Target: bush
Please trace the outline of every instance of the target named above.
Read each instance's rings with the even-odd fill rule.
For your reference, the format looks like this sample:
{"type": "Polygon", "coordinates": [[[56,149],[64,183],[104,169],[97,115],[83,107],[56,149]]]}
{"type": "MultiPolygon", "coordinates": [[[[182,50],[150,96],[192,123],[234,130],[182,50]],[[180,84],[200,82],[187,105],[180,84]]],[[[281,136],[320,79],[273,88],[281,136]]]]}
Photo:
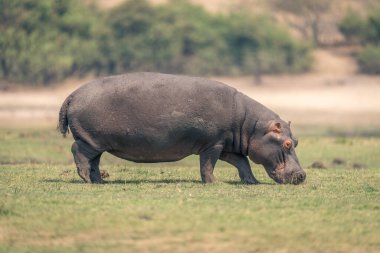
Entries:
{"type": "Polygon", "coordinates": [[[365,34],[367,24],[365,19],[357,13],[352,10],[349,10],[340,22],[338,26],[343,35],[344,35],[348,42],[353,44],[358,43],[362,43],[366,35],[365,34]]]}
{"type": "Polygon", "coordinates": [[[147,70],[179,73],[202,74],[206,74],[215,71],[209,66],[214,66],[217,59],[213,59],[219,47],[213,42],[218,40],[218,34],[212,31],[211,23],[212,19],[211,15],[201,8],[190,4],[186,2],[178,2],[156,7],[152,7],[145,1],[129,1],[116,9],[111,11],[108,17],[107,22],[110,26],[116,45],[115,49],[120,53],[112,54],[112,62],[115,62],[113,72],[117,73],[129,70],[147,70]],[[206,66],[205,62],[206,58],[208,61],[206,66]]]}
{"type": "Polygon", "coordinates": [[[164,5],[152,6],[145,0],[130,0],[113,9],[102,12],[94,8],[73,0],[36,0],[0,0],[1,35],[0,40],[0,78],[12,81],[31,83],[49,83],[58,81],[72,75],[82,75],[92,72],[99,75],[115,74],[133,71],[154,71],[195,75],[271,73],[300,72],[309,68],[311,62],[307,45],[292,39],[288,32],[279,26],[271,19],[264,16],[252,18],[249,14],[215,15],[206,12],[203,8],[194,5],[185,0],[173,0],[164,5]]]}
{"type": "Polygon", "coordinates": [[[367,20],[368,26],[368,30],[366,34],[366,41],[368,41],[370,43],[378,45],[380,44],[380,8],[373,10],[368,17],[368,22],[367,20]]]}
{"type": "Polygon", "coordinates": [[[349,11],[340,23],[339,27],[342,32],[348,41],[363,44],[365,47],[362,52],[358,54],[357,59],[358,64],[361,72],[369,74],[380,74],[380,9],[374,9],[367,17],[363,18],[353,11],[349,11]]]}
{"type": "Polygon", "coordinates": [[[96,17],[92,9],[83,6],[72,0],[59,0],[55,1],[45,0],[36,1],[32,0],[16,0],[12,1],[4,0],[0,0],[0,15],[2,19],[0,26],[2,33],[0,40],[0,78],[17,82],[40,83],[48,83],[61,80],[72,74],[83,74],[95,68],[95,61],[97,49],[97,43],[93,36],[96,24],[96,17]]]}
{"type": "Polygon", "coordinates": [[[229,26],[226,31],[225,38],[228,42],[230,52],[236,66],[238,66],[242,73],[252,73],[258,68],[261,73],[269,73],[273,74],[286,72],[291,73],[301,72],[307,70],[312,62],[307,44],[297,43],[290,35],[287,31],[275,24],[273,20],[265,16],[255,17],[251,17],[247,15],[236,14],[229,17],[227,24],[229,26]]]}
{"type": "Polygon", "coordinates": [[[361,72],[369,74],[380,74],[380,47],[367,46],[358,56],[358,62],[361,72]]]}
{"type": "Polygon", "coordinates": [[[371,44],[380,44],[380,9],[374,9],[367,17],[363,17],[358,14],[352,10],[348,11],[344,18],[340,21],[339,28],[347,40],[347,41],[352,43],[371,44]]]}
{"type": "Polygon", "coordinates": [[[295,42],[285,30],[278,27],[273,20],[267,17],[251,17],[247,14],[235,14],[228,16],[218,16],[209,14],[205,10],[186,1],[177,1],[154,8],[144,1],[130,1],[111,12],[107,22],[111,25],[113,33],[116,39],[117,48],[120,52],[112,62],[116,62],[114,72],[129,70],[151,70],[175,73],[183,73],[199,75],[212,74],[252,74],[258,67],[262,73],[300,72],[309,68],[311,60],[309,56],[309,48],[304,44],[295,42]],[[129,26],[119,29],[123,22],[129,26]],[[122,59],[129,59],[126,66],[122,59]]]}

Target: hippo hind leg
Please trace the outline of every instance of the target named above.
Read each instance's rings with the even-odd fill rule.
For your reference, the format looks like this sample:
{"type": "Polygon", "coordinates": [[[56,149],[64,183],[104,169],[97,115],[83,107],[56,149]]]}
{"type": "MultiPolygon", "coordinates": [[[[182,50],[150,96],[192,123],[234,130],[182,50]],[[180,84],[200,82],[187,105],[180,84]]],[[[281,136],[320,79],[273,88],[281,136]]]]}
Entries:
{"type": "Polygon", "coordinates": [[[95,183],[100,184],[104,183],[104,181],[101,177],[101,175],[99,167],[100,160],[102,153],[100,154],[92,160],[91,161],[90,178],[92,183],[95,183]]]}
{"type": "Polygon", "coordinates": [[[76,140],[72,145],[72,152],[76,165],[79,176],[87,183],[104,183],[101,177],[99,167],[100,158],[102,153],[94,149],[90,146],[81,140],[76,140]]]}

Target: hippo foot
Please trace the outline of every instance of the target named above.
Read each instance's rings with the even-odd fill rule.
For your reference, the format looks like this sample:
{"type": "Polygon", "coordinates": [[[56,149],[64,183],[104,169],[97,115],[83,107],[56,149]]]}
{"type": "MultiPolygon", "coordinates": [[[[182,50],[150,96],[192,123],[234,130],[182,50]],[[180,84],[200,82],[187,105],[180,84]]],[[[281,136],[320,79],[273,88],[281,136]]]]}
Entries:
{"type": "Polygon", "coordinates": [[[204,183],[208,183],[206,184],[210,183],[214,183],[216,181],[214,176],[212,175],[205,175],[207,176],[202,177],[202,182],[204,183]]]}
{"type": "Polygon", "coordinates": [[[77,171],[79,176],[82,178],[85,183],[91,183],[91,181],[90,176],[84,173],[80,170],[78,169],[77,171]]]}
{"type": "Polygon", "coordinates": [[[90,176],[92,185],[93,184],[103,184],[106,182],[101,178],[100,174],[96,173],[95,174],[91,174],[90,176]]]}
{"type": "Polygon", "coordinates": [[[101,177],[100,175],[93,175],[89,176],[91,177],[91,183],[94,184],[104,184],[105,182],[101,177]]]}
{"type": "Polygon", "coordinates": [[[93,184],[104,184],[107,182],[101,179],[99,180],[94,180],[90,182],[93,184]]]}
{"type": "Polygon", "coordinates": [[[255,180],[257,179],[251,178],[246,178],[248,179],[243,179],[242,180],[241,179],[242,183],[247,184],[259,184],[259,181],[255,180]]]}

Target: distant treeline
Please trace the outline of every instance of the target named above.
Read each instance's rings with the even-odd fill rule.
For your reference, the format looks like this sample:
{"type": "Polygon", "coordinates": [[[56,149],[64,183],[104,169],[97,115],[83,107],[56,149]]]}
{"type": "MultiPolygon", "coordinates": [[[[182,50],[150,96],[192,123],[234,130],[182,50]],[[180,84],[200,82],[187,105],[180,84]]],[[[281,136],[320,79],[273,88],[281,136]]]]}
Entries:
{"type": "Polygon", "coordinates": [[[339,25],[339,28],[346,38],[347,42],[353,44],[360,44],[364,46],[364,50],[361,51],[357,56],[358,63],[361,71],[362,72],[370,74],[380,74],[380,7],[374,9],[366,16],[362,16],[357,12],[353,10],[348,11],[345,16],[341,21],[339,25]]]}
{"type": "Polygon", "coordinates": [[[285,28],[281,27],[272,19],[266,16],[253,16],[243,12],[224,15],[211,14],[201,8],[183,0],[172,1],[165,5],[153,6],[143,0],[130,0],[111,10],[101,10],[78,1],[70,0],[0,0],[0,79],[29,84],[49,84],[73,75],[81,76],[90,73],[98,75],[114,74],[135,71],[157,71],[171,73],[182,73],[194,75],[219,74],[227,75],[269,73],[292,73],[306,71],[311,65],[310,49],[304,42],[293,39],[285,28]]]}

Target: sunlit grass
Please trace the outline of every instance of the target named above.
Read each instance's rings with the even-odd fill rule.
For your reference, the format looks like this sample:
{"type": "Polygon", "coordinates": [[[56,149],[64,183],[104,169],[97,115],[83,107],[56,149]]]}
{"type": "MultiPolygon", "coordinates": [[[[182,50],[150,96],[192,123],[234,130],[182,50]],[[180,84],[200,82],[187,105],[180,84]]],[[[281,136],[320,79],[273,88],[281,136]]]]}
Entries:
{"type": "Polygon", "coordinates": [[[150,164],[134,164],[106,155],[100,166],[111,174],[106,185],[88,185],[83,183],[76,174],[70,152],[71,138],[62,139],[56,132],[49,130],[0,131],[0,252],[221,252],[380,252],[380,170],[380,139],[300,137],[298,155],[302,165],[307,168],[313,161],[323,161],[328,168],[323,170],[307,169],[307,182],[300,185],[278,185],[268,178],[261,166],[254,165],[254,173],[263,184],[253,186],[240,184],[236,169],[222,162],[218,162],[215,172],[218,182],[211,185],[201,184],[197,157],[191,157],[176,163],[150,164]],[[346,161],[345,165],[333,165],[332,160],[338,157],[346,161]],[[352,169],[353,162],[365,165],[364,169],[352,169]]]}

